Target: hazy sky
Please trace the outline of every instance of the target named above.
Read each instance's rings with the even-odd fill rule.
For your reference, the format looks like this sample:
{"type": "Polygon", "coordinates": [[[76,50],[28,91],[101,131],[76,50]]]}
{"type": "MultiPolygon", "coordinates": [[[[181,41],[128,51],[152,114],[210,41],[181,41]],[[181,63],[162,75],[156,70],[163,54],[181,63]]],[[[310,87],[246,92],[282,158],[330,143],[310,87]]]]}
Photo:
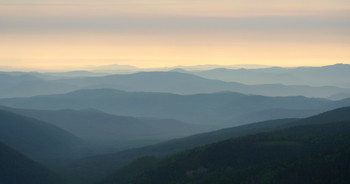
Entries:
{"type": "Polygon", "coordinates": [[[49,69],[76,69],[81,66],[117,64],[144,67],[158,67],[178,65],[190,65],[213,64],[229,65],[242,64],[257,64],[286,66],[307,65],[324,65],[338,63],[350,63],[350,0],[189,0],[10,0],[0,0],[0,66],[49,69]]]}

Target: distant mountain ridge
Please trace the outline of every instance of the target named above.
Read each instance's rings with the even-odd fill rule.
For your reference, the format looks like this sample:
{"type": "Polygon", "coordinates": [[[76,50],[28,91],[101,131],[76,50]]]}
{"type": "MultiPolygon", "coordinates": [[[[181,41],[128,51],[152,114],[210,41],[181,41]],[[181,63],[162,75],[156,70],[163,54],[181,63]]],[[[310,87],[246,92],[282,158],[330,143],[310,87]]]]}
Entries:
{"type": "Polygon", "coordinates": [[[188,73],[192,73],[205,78],[221,80],[226,81],[231,81],[243,83],[248,84],[259,84],[276,83],[288,85],[298,85],[321,86],[333,86],[349,88],[350,87],[350,83],[344,80],[345,79],[350,77],[350,64],[339,64],[319,67],[296,67],[292,68],[272,67],[268,68],[248,69],[235,69],[219,68],[210,70],[202,71],[185,71],[188,73]]]}
{"type": "Polygon", "coordinates": [[[350,89],[346,88],[332,87],[331,86],[317,87],[304,86],[300,85],[290,86],[279,84],[268,84],[271,82],[266,82],[265,84],[257,85],[247,85],[236,82],[227,82],[207,79],[186,73],[172,72],[140,72],[138,73],[123,75],[112,75],[101,77],[91,77],[83,78],[58,80],[58,82],[77,86],[81,89],[84,88],[92,89],[103,88],[110,88],[128,91],[157,92],[173,93],[178,94],[212,93],[224,91],[229,91],[250,94],[270,96],[296,96],[298,95],[314,97],[326,97],[337,94],[350,92],[350,89]]]}
{"type": "Polygon", "coordinates": [[[74,90],[76,89],[74,86],[62,83],[49,80],[45,80],[36,76],[32,74],[21,73],[17,75],[12,75],[5,73],[0,73],[0,98],[13,97],[26,97],[38,95],[60,93],[74,90]]]}
{"type": "MultiPolygon", "coordinates": [[[[234,122],[236,117],[247,116],[251,113],[255,114],[256,112],[271,109],[290,109],[292,113],[294,110],[318,110],[332,101],[324,99],[312,98],[308,98],[300,96],[286,97],[271,97],[251,95],[247,95],[231,92],[208,94],[184,95],[178,95],[166,93],[132,92],[128,92],[110,89],[98,89],[96,90],[81,90],[65,94],[57,95],[49,95],[24,98],[0,99],[0,104],[16,108],[39,109],[57,110],[62,109],[81,109],[92,108],[104,111],[109,113],[126,116],[156,118],[175,119],[191,123],[218,125],[223,124],[228,122],[232,122],[231,126],[241,124],[241,122],[234,122]]],[[[288,118],[292,118],[296,115],[299,117],[305,117],[311,113],[307,111],[302,115],[290,113],[288,118]]],[[[265,115],[264,120],[269,118],[265,115]]],[[[257,120],[256,118],[251,120],[257,120]]]]}
{"type": "Polygon", "coordinates": [[[63,129],[85,140],[106,141],[138,140],[157,139],[169,139],[193,134],[210,130],[210,127],[195,125],[171,119],[154,119],[138,118],[108,114],[104,112],[92,109],[88,110],[71,110],[67,109],[61,110],[41,110],[21,109],[17,109],[5,107],[0,107],[2,109],[26,116],[35,118],[47,122],[63,129]]]}
{"type": "MultiPolygon", "coordinates": [[[[218,80],[214,80],[205,78],[192,74],[180,72],[138,72],[140,73],[112,75],[93,77],[79,77],[53,80],[53,79],[36,78],[32,80],[26,80],[26,78],[30,78],[31,74],[27,77],[22,77],[24,80],[18,80],[21,76],[14,76],[3,74],[3,76],[0,75],[0,84],[13,80],[7,85],[0,86],[0,97],[26,97],[47,94],[67,93],[75,90],[86,89],[91,89],[110,88],[127,91],[142,92],[162,92],[180,94],[212,93],[226,91],[236,92],[248,94],[271,96],[297,96],[299,95],[313,97],[323,97],[336,96],[340,94],[346,94],[350,93],[350,88],[326,86],[314,87],[303,85],[270,84],[274,80],[265,80],[265,83],[257,85],[249,85],[237,82],[226,82],[218,80]]],[[[241,76],[236,80],[248,78],[247,76],[241,76]]],[[[281,79],[281,77],[274,77],[277,79],[281,79]]],[[[220,71],[219,73],[224,73],[220,71]]]]}

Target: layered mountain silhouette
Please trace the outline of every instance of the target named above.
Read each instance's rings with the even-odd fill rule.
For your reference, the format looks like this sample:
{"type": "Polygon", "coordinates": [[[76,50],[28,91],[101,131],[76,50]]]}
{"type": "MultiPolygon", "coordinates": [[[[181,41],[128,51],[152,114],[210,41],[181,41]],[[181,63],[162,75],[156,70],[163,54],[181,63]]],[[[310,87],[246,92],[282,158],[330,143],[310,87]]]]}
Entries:
{"type": "Polygon", "coordinates": [[[338,64],[330,66],[315,67],[239,69],[217,68],[219,66],[199,66],[187,68],[163,68],[156,71],[141,72],[138,68],[115,65],[100,68],[95,71],[41,72],[0,72],[0,184],[7,184],[115,184],[209,184],[218,183],[222,184],[243,183],[249,184],[262,183],[350,183],[350,84],[347,80],[350,76],[350,65],[338,64]]]}
{"type": "Polygon", "coordinates": [[[225,140],[217,143],[211,144],[180,153],[158,161],[156,158],[148,157],[142,158],[123,168],[103,181],[106,184],[117,182],[122,184],[124,183],[145,184],[150,182],[163,184],[172,183],[201,183],[205,184],[214,183],[289,183],[346,183],[350,181],[349,172],[350,154],[350,108],[342,108],[305,119],[288,122],[283,122],[279,125],[275,124],[274,132],[265,133],[225,140]],[[283,125],[283,130],[276,130],[282,128],[283,125]]]}
{"type": "Polygon", "coordinates": [[[295,86],[290,86],[279,84],[248,85],[236,82],[227,82],[216,80],[212,80],[203,78],[190,74],[175,72],[139,72],[139,73],[123,75],[112,75],[101,77],[93,77],[61,80],[58,82],[79,86],[79,88],[111,88],[128,91],[160,92],[182,94],[211,93],[225,91],[231,91],[248,94],[254,94],[272,96],[287,96],[300,95],[314,97],[326,97],[337,94],[346,92],[350,92],[350,89],[335,87],[314,87],[297,85],[295,86]]]}
{"type": "Polygon", "coordinates": [[[327,86],[350,87],[350,83],[343,80],[350,77],[349,71],[350,65],[346,64],[336,64],[334,65],[325,66],[319,67],[305,67],[287,68],[275,67],[255,69],[233,69],[219,68],[210,70],[202,71],[183,71],[183,72],[195,74],[199,76],[211,79],[221,80],[226,81],[231,81],[243,83],[248,84],[258,84],[277,83],[289,85],[299,85],[322,86],[327,86]]]}
{"type": "Polygon", "coordinates": [[[348,175],[350,169],[348,165],[350,162],[350,149],[349,142],[350,122],[322,125],[312,125],[292,128],[285,130],[267,134],[263,134],[241,138],[228,140],[188,151],[182,153],[160,161],[158,163],[148,163],[143,160],[139,160],[131,166],[126,167],[101,183],[126,183],[145,184],[151,182],[157,184],[162,184],[175,183],[179,184],[190,183],[201,183],[205,184],[218,183],[226,184],[235,183],[331,183],[348,183],[350,179],[348,175]],[[134,167],[142,164],[144,168],[136,167],[134,167]],[[144,165],[149,164],[149,169],[144,165]],[[313,140],[318,138],[318,142],[313,140]]]}
{"type": "MultiPolygon", "coordinates": [[[[342,94],[346,94],[350,93],[350,89],[346,88],[326,86],[320,87],[314,87],[303,85],[293,85],[273,84],[269,81],[263,84],[255,85],[251,85],[235,82],[227,82],[203,78],[192,74],[177,72],[139,72],[139,73],[119,75],[113,75],[94,77],[80,77],[65,79],[50,80],[36,77],[31,74],[24,74],[19,76],[15,76],[4,73],[0,75],[0,81],[4,81],[4,85],[0,88],[1,90],[0,97],[25,97],[46,94],[53,94],[70,92],[75,90],[84,89],[110,88],[127,91],[160,92],[182,94],[211,93],[226,91],[230,91],[248,94],[252,94],[270,96],[292,96],[299,95],[313,97],[327,97],[342,94]]],[[[247,78],[243,76],[240,78],[247,78]]]]}
{"type": "Polygon", "coordinates": [[[92,109],[88,110],[41,110],[19,109],[4,107],[0,107],[0,108],[26,116],[35,118],[57,126],[85,140],[104,141],[140,140],[155,139],[159,139],[161,140],[179,137],[193,134],[210,130],[210,127],[190,124],[171,119],[161,119],[141,118],[137,118],[125,116],[120,116],[104,113],[104,112],[92,109]]]}
{"type": "MultiPolygon", "coordinates": [[[[228,92],[209,94],[183,95],[178,95],[166,93],[128,92],[110,89],[98,89],[96,90],[81,90],[66,94],[39,96],[27,98],[0,99],[0,104],[7,106],[18,108],[41,109],[59,110],[60,109],[81,109],[92,108],[104,111],[109,113],[126,116],[175,119],[191,123],[208,124],[220,126],[225,123],[232,122],[230,126],[241,124],[243,122],[234,122],[235,118],[245,116],[249,117],[249,113],[255,114],[260,111],[271,109],[291,109],[290,116],[284,118],[305,117],[310,114],[310,110],[319,109],[332,101],[324,99],[312,98],[308,98],[300,96],[288,97],[273,97],[246,95],[238,93],[228,92]],[[296,110],[306,110],[299,112],[302,114],[293,113],[296,110]]],[[[255,117],[251,120],[259,120],[259,117],[255,117]]],[[[264,116],[262,120],[268,119],[268,116],[264,116]]]]}
{"type": "Polygon", "coordinates": [[[45,94],[49,94],[62,93],[78,89],[74,86],[56,81],[49,80],[45,80],[36,76],[34,74],[18,73],[20,74],[12,73],[0,73],[0,98],[13,97],[26,97],[45,94]]]}
{"type": "MultiPolygon", "coordinates": [[[[350,107],[346,107],[319,114],[308,118],[300,119],[288,119],[268,121],[260,122],[252,124],[215,131],[196,135],[185,138],[178,139],[151,146],[123,151],[115,154],[103,155],[77,161],[67,166],[62,168],[63,171],[66,175],[76,179],[82,179],[86,183],[97,180],[128,163],[137,158],[148,156],[152,156],[163,157],[167,155],[172,154],[188,149],[234,138],[261,133],[265,133],[277,131],[284,131],[284,129],[300,126],[309,126],[316,125],[315,129],[317,129],[317,125],[321,125],[320,130],[324,131],[320,133],[327,133],[327,128],[332,127],[332,125],[326,125],[322,127],[325,124],[333,122],[350,122],[350,107]],[[86,168],[79,171],[79,173],[94,173],[94,175],[81,175],[77,176],[76,170],[69,170],[69,168],[86,168]]],[[[312,127],[308,127],[311,132],[305,132],[312,134],[312,127]]],[[[342,129],[342,125],[340,125],[337,130],[342,129]]],[[[303,128],[298,128],[301,132],[303,128]]],[[[348,124],[343,125],[348,127],[348,124]]],[[[292,131],[291,134],[296,133],[292,131]]]]}

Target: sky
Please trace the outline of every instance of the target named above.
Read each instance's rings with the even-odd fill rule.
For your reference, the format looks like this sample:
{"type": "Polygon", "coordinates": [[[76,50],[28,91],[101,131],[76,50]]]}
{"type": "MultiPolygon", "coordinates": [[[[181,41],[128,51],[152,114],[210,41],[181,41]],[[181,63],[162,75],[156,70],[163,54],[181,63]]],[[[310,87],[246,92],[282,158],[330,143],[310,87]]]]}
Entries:
{"type": "Polygon", "coordinates": [[[58,70],[70,70],[90,66],[111,65],[109,64],[130,65],[145,68],[214,64],[219,65],[246,65],[251,64],[281,66],[318,66],[339,63],[350,63],[350,0],[208,0],[10,0],[0,0],[0,67],[58,70]]]}

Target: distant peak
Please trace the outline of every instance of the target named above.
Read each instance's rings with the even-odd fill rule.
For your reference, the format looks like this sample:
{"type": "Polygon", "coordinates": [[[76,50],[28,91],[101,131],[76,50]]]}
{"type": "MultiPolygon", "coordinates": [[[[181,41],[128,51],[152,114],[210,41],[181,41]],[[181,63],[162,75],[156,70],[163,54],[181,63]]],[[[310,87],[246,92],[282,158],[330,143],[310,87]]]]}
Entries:
{"type": "Polygon", "coordinates": [[[184,73],[185,72],[189,72],[187,70],[180,68],[176,68],[168,71],[171,72],[180,72],[184,73]]]}
{"type": "MultiPolygon", "coordinates": [[[[348,66],[348,64],[341,63],[337,63],[333,65],[328,65],[328,67],[337,67],[348,66]]],[[[326,67],[327,67],[327,66],[326,65],[326,67]]]]}
{"type": "Polygon", "coordinates": [[[102,88],[100,89],[83,89],[75,91],[68,93],[69,94],[83,94],[81,93],[87,94],[91,93],[98,94],[96,93],[100,94],[102,93],[103,94],[118,93],[124,93],[125,91],[115,89],[107,88],[102,88]]]}
{"type": "Polygon", "coordinates": [[[229,71],[233,69],[225,68],[214,68],[216,69],[212,69],[212,71],[229,71]]]}

